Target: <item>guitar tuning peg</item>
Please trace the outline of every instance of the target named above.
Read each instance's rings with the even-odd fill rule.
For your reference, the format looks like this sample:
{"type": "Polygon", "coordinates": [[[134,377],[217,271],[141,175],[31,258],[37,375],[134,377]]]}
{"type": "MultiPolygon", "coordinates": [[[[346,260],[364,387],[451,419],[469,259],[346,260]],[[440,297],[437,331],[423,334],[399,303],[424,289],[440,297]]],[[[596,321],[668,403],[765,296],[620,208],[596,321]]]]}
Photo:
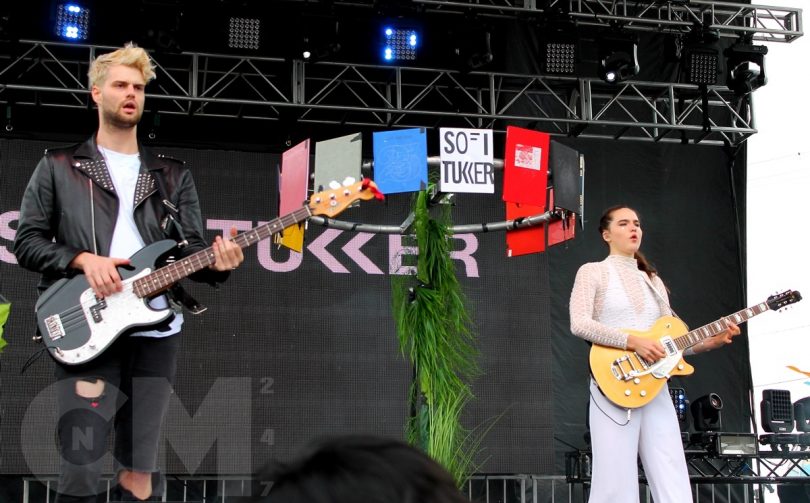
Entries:
{"type": "Polygon", "coordinates": [[[356,179],[353,177],[346,177],[343,182],[343,186],[349,186],[354,184],[355,182],[356,184],[356,179]]]}
{"type": "Polygon", "coordinates": [[[334,180],[331,180],[329,184],[330,189],[334,189],[333,190],[337,189],[341,187],[341,184],[334,180]]]}

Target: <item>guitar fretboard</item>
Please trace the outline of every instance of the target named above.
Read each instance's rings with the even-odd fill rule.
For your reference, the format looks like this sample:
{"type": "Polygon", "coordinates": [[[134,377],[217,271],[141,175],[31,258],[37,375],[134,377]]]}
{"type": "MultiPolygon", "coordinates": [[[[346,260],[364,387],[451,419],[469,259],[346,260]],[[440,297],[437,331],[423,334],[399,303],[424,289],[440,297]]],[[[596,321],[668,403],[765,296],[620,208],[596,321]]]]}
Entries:
{"type": "Polygon", "coordinates": [[[764,302],[739,311],[691,331],[673,340],[680,351],[688,348],[700,342],[705,339],[715,336],[726,330],[726,321],[732,322],[738,325],[757,315],[769,310],[768,304],[764,302]]]}
{"type": "MultiPolygon", "coordinates": [[[[178,281],[198,271],[215,263],[215,255],[212,247],[209,247],[157,270],[133,282],[133,290],[136,295],[141,298],[152,296],[165,290],[178,281]]],[[[290,226],[301,222],[312,216],[309,207],[305,205],[292,213],[288,214],[235,236],[231,240],[243,249],[264,240],[290,226]]]]}

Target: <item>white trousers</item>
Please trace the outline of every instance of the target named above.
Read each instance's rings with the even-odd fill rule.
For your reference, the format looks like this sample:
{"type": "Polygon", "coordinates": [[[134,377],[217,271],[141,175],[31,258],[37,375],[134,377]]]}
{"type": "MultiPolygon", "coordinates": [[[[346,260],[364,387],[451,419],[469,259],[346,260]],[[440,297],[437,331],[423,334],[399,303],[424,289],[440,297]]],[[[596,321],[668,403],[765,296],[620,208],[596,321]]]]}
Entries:
{"type": "Polygon", "coordinates": [[[636,460],[640,457],[655,503],[689,503],[693,501],[686,462],[676,414],[666,385],[653,400],[645,406],[632,410],[628,418],[628,410],[615,405],[606,398],[591,378],[589,416],[592,451],[592,479],[589,503],[639,503],[638,464],[636,460]]]}

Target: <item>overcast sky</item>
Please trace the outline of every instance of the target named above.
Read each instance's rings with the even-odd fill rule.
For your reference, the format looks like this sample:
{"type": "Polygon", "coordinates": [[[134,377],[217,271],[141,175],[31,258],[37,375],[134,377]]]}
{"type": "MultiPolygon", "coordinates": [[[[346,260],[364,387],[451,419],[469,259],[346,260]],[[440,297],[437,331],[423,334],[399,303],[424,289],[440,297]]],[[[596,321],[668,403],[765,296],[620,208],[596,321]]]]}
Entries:
{"type": "MultiPolygon", "coordinates": [[[[806,95],[810,82],[810,41],[805,27],[805,35],[790,43],[769,43],[765,66],[768,83],[753,94],[757,133],[748,139],[748,201],[747,206],[748,306],[764,301],[769,295],[789,289],[800,291],[806,298],[792,307],[776,313],[767,312],[750,321],[749,332],[757,414],[763,389],[789,389],[793,401],[810,395],[810,377],[787,367],[792,365],[810,374],[810,245],[810,139],[807,127],[810,116],[810,103],[806,95]]],[[[804,8],[805,0],[768,0],[754,4],[804,8]]]]}

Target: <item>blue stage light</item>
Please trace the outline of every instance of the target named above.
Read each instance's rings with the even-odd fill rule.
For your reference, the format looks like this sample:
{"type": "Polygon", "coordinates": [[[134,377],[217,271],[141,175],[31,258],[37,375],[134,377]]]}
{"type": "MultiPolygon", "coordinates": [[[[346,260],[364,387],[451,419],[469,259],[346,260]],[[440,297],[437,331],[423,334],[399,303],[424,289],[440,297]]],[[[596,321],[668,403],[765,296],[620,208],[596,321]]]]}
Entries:
{"type": "Polygon", "coordinates": [[[90,13],[89,9],[76,4],[59,4],[57,7],[56,17],[55,34],[62,38],[72,41],[87,40],[89,31],[89,17],[90,13]]]}
{"type": "Polygon", "coordinates": [[[383,33],[382,52],[383,58],[386,62],[405,61],[412,61],[416,59],[416,52],[418,45],[419,36],[416,30],[409,28],[383,27],[383,33]]]}

